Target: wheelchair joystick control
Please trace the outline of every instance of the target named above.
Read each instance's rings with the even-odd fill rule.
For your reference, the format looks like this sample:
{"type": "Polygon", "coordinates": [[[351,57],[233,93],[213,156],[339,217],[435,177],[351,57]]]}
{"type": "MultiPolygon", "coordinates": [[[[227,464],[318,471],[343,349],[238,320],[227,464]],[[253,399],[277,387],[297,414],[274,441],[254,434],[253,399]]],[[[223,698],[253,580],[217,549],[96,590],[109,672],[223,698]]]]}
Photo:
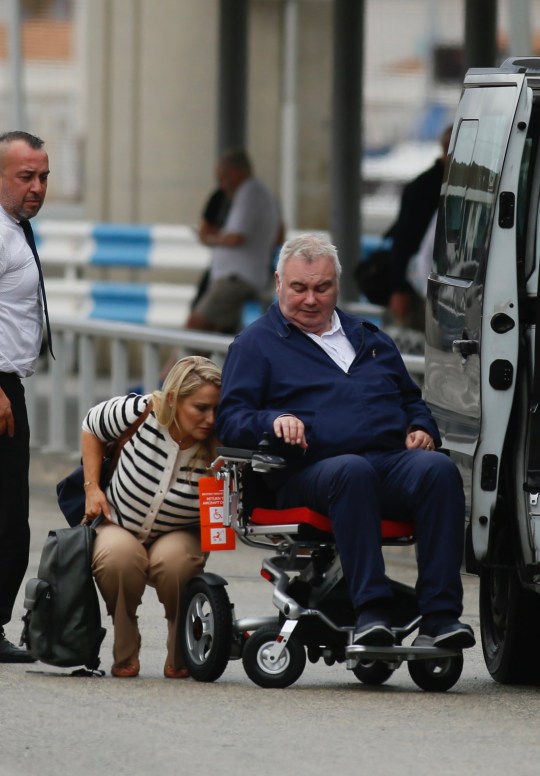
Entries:
{"type": "Polygon", "coordinates": [[[286,463],[284,459],[279,456],[273,455],[269,453],[271,446],[270,437],[268,433],[264,432],[262,440],[258,444],[257,452],[253,454],[251,463],[254,471],[265,473],[274,468],[283,468],[286,463]]]}
{"type": "Polygon", "coordinates": [[[268,432],[264,432],[262,440],[258,443],[257,451],[263,453],[268,453],[270,446],[271,446],[270,439],[268,432]]]}

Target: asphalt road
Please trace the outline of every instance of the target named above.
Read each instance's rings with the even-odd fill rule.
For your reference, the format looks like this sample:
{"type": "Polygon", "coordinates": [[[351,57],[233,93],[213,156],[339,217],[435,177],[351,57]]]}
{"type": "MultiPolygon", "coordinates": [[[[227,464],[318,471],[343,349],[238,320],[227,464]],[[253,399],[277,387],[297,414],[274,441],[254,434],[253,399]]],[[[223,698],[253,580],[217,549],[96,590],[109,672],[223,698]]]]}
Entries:
{"type": "MultiPolygon", "coordinates": [[[[429,694],[415,687],[404,664],[382,687],[362,686],[343,665],[308,664],[297,684],[284,690],[262,690],[249,681],[239,661],[231,661],[222,677],[213,684],[163,679],[165,624],[155,593],[148,589],[139,614],[142,636],[141,676],[129,681],[110,677],[112,631],[109,621],[101,656],[108,675],[102,678],[76,678],[42,664],[0,666],[0,776],[53,776],[71,771],[81,776],[108,774],[136,776],[180,774],[193,771],[199,774],[310,774],[439,775],[508,774],[526,776],[538,773],[540,696],[535,688],[509,688],[493,683],[484,665],[480,645],[466,652],[464,672],[458,684],[446,694],[429,694]]],[[[230,599],[236,604],[236,615],[273,614],[270,585],[259,576],[261,551],[242,547],[234,553],[214,553],[207,567],[228,578],[230,599]]],[[[32,463],[32,548],[28,577],[35,576],[42,544],[49,528],[63,526],[54,498],[54,484],[74,463],[54,456],[38,455],[32,463]]],[[[410,552],[388,554],[388,573],[401,581],[413,582],[415,574],[410,552]]],[[[477,579],[465,576],[465,618],[478,632],[477,579]]],[[[21,590],[14,619],[5,629],[12,640],[18,639],[23,611],[21,590]]]]}

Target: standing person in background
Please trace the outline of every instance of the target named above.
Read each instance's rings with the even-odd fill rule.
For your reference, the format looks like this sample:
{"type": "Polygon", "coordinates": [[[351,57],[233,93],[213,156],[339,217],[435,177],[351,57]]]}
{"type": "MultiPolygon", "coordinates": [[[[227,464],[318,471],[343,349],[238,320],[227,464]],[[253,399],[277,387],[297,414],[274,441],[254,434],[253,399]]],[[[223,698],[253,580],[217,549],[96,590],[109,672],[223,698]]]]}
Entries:
{"type": "Polygon", "coordinates": [[[0,135],[0,663],[33,662],[33,658],[24,650],[19,649],[7,640],[3,627],[11,620],[14,603],[28,565],[30,537],[29,516],[29,430],[24,390],[20,379],[33,374],[40,351],[43,332],[43,306],[45,302],[40,265],[28,220],[38,213],[45,199],[49,170],[48,156],[41,139],[21,131],[13,131],[0,135]]]}
{"type": "Polygon", "coordinates": [[[388,304],[388,311],[398,325],[424,330],[424,301],[411,286],[407,279],[407,269],[410,260],[417,252],[438,206],[452,128],[451,126],[446,128],[440,138],[442,150],[441,156],[435,160],[433,165],[404,187],[402,195],[399,213],[396,221],[389,231],[388,236],[392,237],[391,261],[391,292],[388,304]]]}
{"type": "Polygon", "coordinates": [[[268,285],[273,254],[283,231],[277,201],[265,185],[254,176],[251,162],[244,149],[226,151],[218,162],[217,177],[220,185],[231,204],[223,227],[216,231],[208,230],[200,232],[201,241],[212,250],[209,285],[193,309],[186,323],[186,328],[225,333],[236,333],[241,327],[243,305],[246,301],[259,298],[268,285]]]}

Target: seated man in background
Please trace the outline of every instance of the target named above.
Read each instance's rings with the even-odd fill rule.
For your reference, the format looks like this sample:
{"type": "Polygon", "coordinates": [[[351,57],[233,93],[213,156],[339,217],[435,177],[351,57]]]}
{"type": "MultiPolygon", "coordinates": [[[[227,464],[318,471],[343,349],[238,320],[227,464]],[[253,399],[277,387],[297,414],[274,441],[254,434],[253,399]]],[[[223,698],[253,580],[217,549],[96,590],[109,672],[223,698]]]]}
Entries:
{"type": "Polygon", "coordinates": [[[243,306],[246,301],[259,298],[268,285],[272,256],[280,238],[281,221],[277,202],[266,186],[254,176],[250,159],[244,150],[232,150],[223,154],[217,165],[217,177],[221,188],[230,203],[223,225],[220,229],[200,231],[201,242],[211,248],[212,253],[208,286],[195,305],[186,323],[186,328],[225,333],[236,333],[241,328],[243,306]]]}
{"type": "Polygon", "coordinates": [[[277,300],[264,316],[242,332],[230,347],[223,370],[221,403],[218,411],[217,432],[224,445],[255,448],[265,432],[295,454],[276,486],[277,507],[307,506],[330,517],[356,617],[354,644],[386,646],[395,642],[388,615],[392,589],[385,574],[380,527],[381,517],[414,519],[418,548],[417,600],[422,618],[419,635],[438,646],[461,649],[475,644],[472,628],[460,622],[463,590],[460,575],[464,530],[464,495],[459,471],[448,457],[435,451],[441,442],[436,425],[392,340],[369,321],[351,316],[336,308],[341,268],[335,247],[317,235],[304,235],[286,242],[281,251],[276,273],[277,300]]]}

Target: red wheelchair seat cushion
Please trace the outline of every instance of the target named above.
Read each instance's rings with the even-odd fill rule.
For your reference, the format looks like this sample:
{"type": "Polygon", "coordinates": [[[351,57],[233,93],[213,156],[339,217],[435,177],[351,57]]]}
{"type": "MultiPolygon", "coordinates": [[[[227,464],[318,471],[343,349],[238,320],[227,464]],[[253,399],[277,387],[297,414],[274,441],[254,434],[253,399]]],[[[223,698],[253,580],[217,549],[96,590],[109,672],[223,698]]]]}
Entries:
{"type": "MultiPolygon", "coordinates": [[[[309,525],[318,530],[329,534],[333,533],[332,523],[329,518],[307,507],[296,507],[285,509],[276,509],[256,508],[251,512],[250,522],[255,525],[264,526],[299,524],[309,525]]],[[[412,539],[414,532],[414,524],[408,521],[381,520],[381,533],[383,541],[387,539],[412,539]]]]}

